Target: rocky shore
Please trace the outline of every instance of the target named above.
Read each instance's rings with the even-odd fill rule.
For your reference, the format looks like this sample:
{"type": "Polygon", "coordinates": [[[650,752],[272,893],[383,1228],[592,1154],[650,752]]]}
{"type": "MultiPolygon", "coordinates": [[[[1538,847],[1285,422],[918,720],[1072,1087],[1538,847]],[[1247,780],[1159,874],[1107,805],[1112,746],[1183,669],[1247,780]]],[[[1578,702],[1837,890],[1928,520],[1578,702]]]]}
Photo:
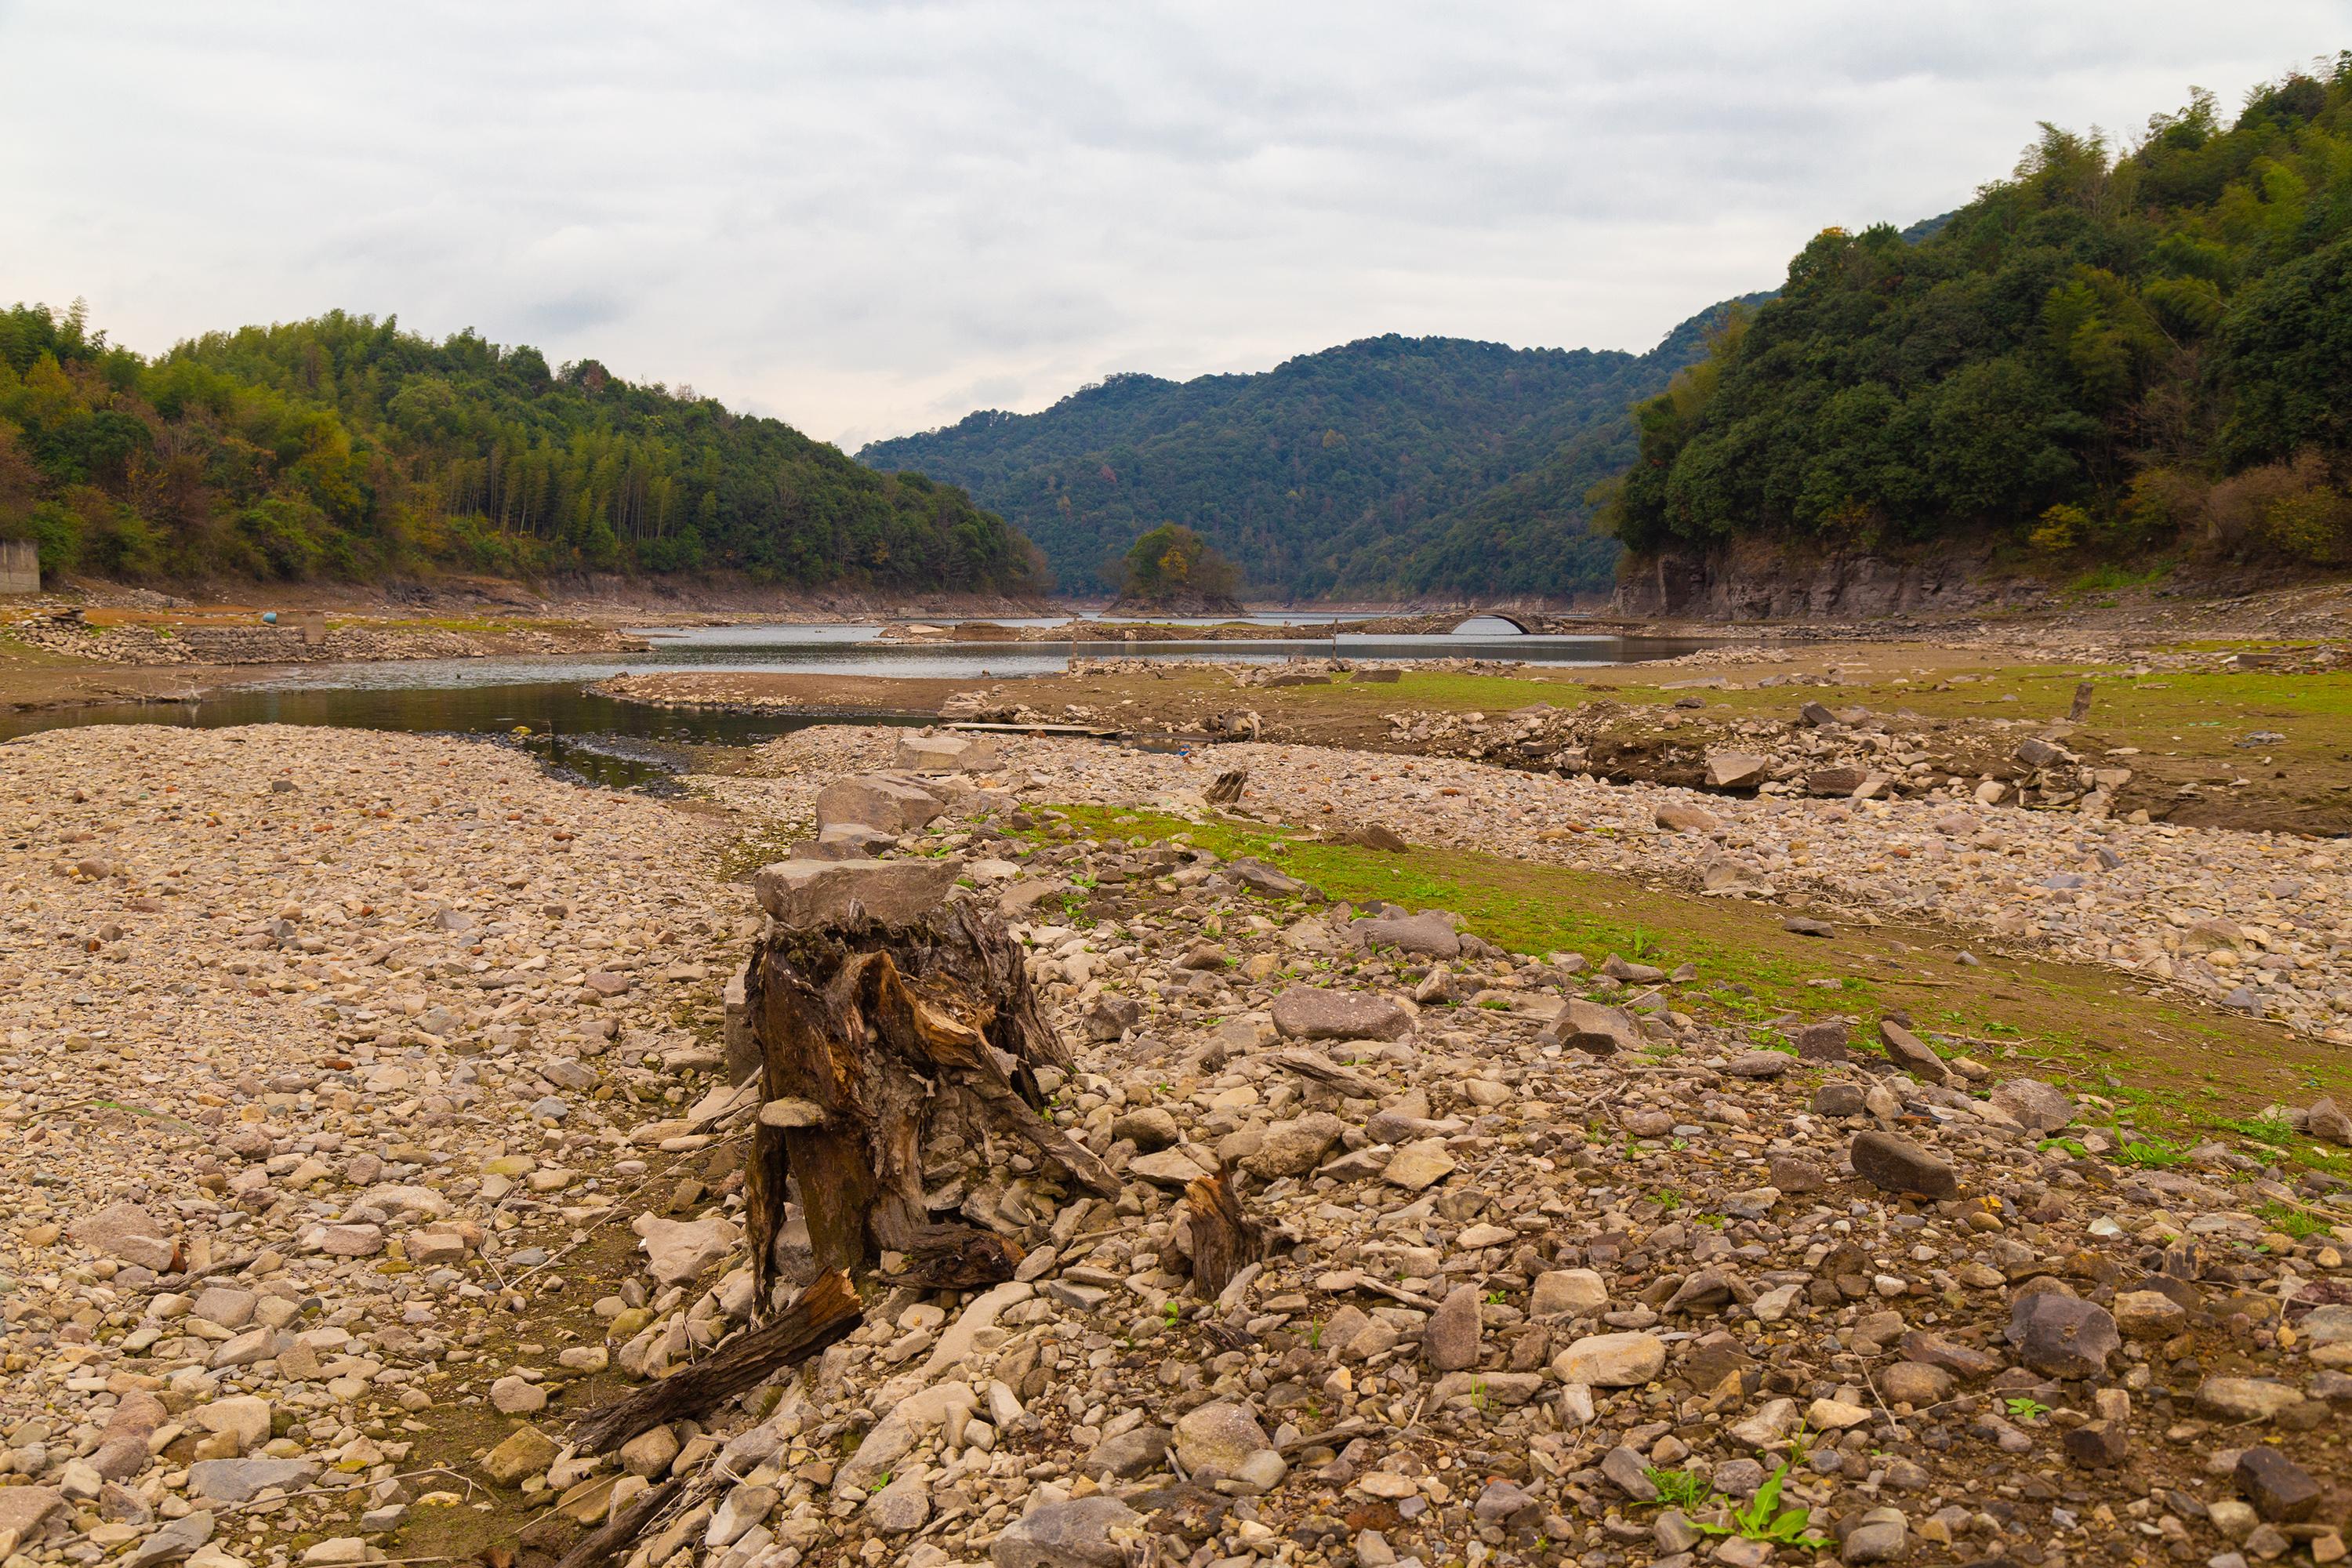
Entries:
{"type": "Polygon", "coordinates": [[[184,665],[308,664],[484,658],[495,655],[642,651],[648,646],[643,637],[605,626],[509,626],[474,631],[428,624],[320,625],[308,631],[293,624],[269,625],[255,619],[232,623],[91,622],[77,606],[24,615],[0,625],[0,638],[34,652],[131,667],[184,665]]]}
{"type": "Polygon", "coordinates": [[[607,1363],[601,1334],[520,1348],[514,1330],[572,1290],[566,1258],[637,1216],[632,1190],[647,1171],[632,1132],[691,1108],[717,1058],[696,1021],[718,1016],[720,963],[752,913],[746,897],[709,879],[708,824],[650,802],[554,784],[517,755],[462,742],[298,728],[209,731],[107,727],[48,732],[0,748],[0,1121],[10,1147],[0,1165],[0,1556],[9,1561],[285,1562],[289,1544],[389,1533],[421,1500],[460,1506],[485,1483],[425,1460],[444,1424],[530,1407],[607,1363]]]}
{"type": "Polygon", "coordinates": [[[509,752],[444,739],[296,730],[55,731],[0,748],[0,1114],[14,1140],[0,1171],[0,1561],[241,1568],[459,1558],[539,1565],[614,1521],[619,1568],[797,1568],[801,1564],[1672,1564],[2336,1561],[2351,1504],[2352,1297],[2344,1181],[2286,1156],[2352,1128],[2329,1101],[2277,1108],[2275,1144],[2159,1145],[2114,1085],[2067,1081],[1895,1016],[1757,1020],[1715,1000],[1743,979],[1675,952],[1511,952],[1441,909],[1337,898],[1278,866],[1080,826],[1061,805],[1204,815],[1218,773],[1245,773],[1235,807],[1305,826],[1362,827],[1738,897],[1769,885],[1828,923],[1894,910],[2212,997],[2336,1039],[2342,868],[2330,845],[1918,801],[1714,798],[1427,758],[1262,743],[1150,753],[1087,742],[828,727],[777,741],[688,808],[551,783],[509,752]],[[573,1439],[583,1412],[710,1358],[754,1311],[742,1172],[751,1129],[806,1117],[728,1083],[728,978],[761,931],[816,917],[793,888],[872,854],[1010,933],[1076,1067],[1036,1074],[1042,1110],[1114,1178],[1098,1194],[1007,1145],[926,1200],[1018,1257],[1009,1279],[952,1289],[861,1281],[863,1326],[794,1373],[593,1455],[573,1439]],[[1215,1174],[1235,1194],[1259,1255],[1211,1289],[1194,1182],[1215,1174]],[[761,910],[737,874],[792,853],[824,857],[761,910]]]}

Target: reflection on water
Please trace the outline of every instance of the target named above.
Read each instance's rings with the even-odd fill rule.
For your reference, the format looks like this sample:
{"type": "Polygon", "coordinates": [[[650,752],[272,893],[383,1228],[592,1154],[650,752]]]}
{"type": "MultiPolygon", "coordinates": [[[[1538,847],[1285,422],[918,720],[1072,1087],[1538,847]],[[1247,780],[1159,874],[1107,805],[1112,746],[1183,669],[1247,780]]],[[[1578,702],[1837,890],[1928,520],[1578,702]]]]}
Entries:
{"type": "MultiPolygon", "coordinates": [[[[820,717],[667,710],[593,695],[573,679],[498,686],[256,688],[226,691],[197,702],[121,703],[0,716],[0,742],[51,728],[94,724],[168,724],[207,729],[275,723],[479,735],[529,750],[557,773],[617,788],[661,784],[688,769],[695,746],[753,744],[827,720],[820,717]]],[[[915,723],[914,717],[875,715],[866,721],[915,723]]]]}
{"type": "Polygon", "coordinates": [[[1393,660],[1463,658],[1503,658],[1560,666],[1603,666],[1677,655],[1708,645],[1700,640],[1549,636],[1364,636],[1341,632],[1329,637],[1258,641],[1072,642],[896,645],[877,643],[875,626],[743,626],[654,633],[654,648],[640,654],[593,657],[544,656],[305,667],[271,679],[272,687],[411,687],[438,689],[570,679],[587,683],[618,674],[681,669],[970,679],[1058,674],[1078,662],[1122,658],[1277,663],[1290,658],[1324,657],[1393,660]]]}

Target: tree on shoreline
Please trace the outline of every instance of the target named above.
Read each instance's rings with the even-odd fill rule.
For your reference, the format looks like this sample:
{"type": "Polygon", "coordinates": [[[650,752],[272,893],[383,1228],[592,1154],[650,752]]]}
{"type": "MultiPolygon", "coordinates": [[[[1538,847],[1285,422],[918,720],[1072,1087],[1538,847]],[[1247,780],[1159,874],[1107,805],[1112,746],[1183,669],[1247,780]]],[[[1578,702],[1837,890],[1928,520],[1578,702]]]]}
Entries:
{"type": "Polygon", "coordinates": [[[1140,536],[1125,554],[1121,601],[1160,605],[1185,598],[1232,602],[1240,589],[1240,571],[1195,531],[1171,521],[1140,536]]]}

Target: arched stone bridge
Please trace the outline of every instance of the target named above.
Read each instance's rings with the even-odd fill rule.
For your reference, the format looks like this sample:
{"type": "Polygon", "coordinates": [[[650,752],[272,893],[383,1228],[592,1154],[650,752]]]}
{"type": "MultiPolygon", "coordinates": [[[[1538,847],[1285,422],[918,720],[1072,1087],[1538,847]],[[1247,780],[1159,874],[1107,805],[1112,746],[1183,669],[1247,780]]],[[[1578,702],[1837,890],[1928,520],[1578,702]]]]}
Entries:
{"type": "Polygon", "coordinates": [[[1518,633],[1528,635],[1600,633],[1607,629],[1590,618],[1567,616],[1526,610],[1461,609],[1440,612],[1391,616],[1346,625],[1349,632],[1376,635],[1444,635],[1454,633],[1468,623],[1480,620],[1498,620],[1508,624],[1518,633]]]}

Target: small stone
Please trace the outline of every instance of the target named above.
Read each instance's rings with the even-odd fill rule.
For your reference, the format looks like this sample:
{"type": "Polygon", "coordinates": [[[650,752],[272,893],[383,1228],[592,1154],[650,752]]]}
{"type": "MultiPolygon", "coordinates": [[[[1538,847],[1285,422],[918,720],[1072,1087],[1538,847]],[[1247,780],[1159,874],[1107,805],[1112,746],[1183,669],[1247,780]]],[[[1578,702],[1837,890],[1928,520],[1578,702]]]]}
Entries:
{"type": "Polygon", "coordinates": [[[2126,1340],[2145,1342],[2167,1340],[2180,1331],[2187,1321],[2186,1309],[2168,1296],[2154,1290],[2135,1290],[2117,1293],[2111,1310],[2118,1330],[2126,1340]]]}
{"type": "Polygon", "coordinates": [[[928,1481],[919,1474],[910,1474],[898,1478],[869,1499],[866,1510],[866,1521],[886,1535],[906,1534],[920,1528],[930,1519],[932,1505],[928,1481]]]}
{"type": "Polygon", "coordinates": [[[2277,1381],[2231,1376],[2207,1377],[2198,1389],[2197,1403],[2208,1412],[2238,1421],[2269,1420],[2302,1405],[2305,1397],[2294,1386],[2277,1381]]]}
{"type": "Polygon", "coordinates": [[[1941,1403],[1949,1397],[1956,1384],[1952,1374],[1943,1368],[1917,1361],[1895,1362],[1878,1375],[1882,1394],[1890,1403],[1907,1404],[1919,1410],[1941,1403]]]}
{"type": "Polygon", "coordinates": [[[1118,1479],[1133,1479],[1162,1468],[1172,1436],[1166,1428],[1142,1425],[1102,1440],[1092,1448],[1079,1464],[1080,1474],[1098,1479],[1107,1472],[1118,1479]]]}
{"type": "Polygon", "coordinates": [[[1805,1025],[1796,1029],[1790,1037],[1801,1061],[1842,1062],[1850,1060],[1850,1029],[1844,1022],[1826,1019],[1805,1025]]]}
{"type": "Polygon", "coordinates": [[[1913,1194],[1940,1201],[1958,1196],[1958,1178],[1949,1163],[1900,1135],[1870,1129],[1854,1135],[1848,1155],[1855,1172],[1884,1191],[1913,1194]]]}
{"type": "Polygon", "coordinates": [[[162,1273],[170,1270],[176,1248],[154,1216],[138,1205],[123,1201],[74,1221],[67,1233],[76,1241],[100,1255],[162,1273]]]}
{"type": "Polygon", "coordinates": [[[1277,1122],[1266,1127],[1258,1150],[1240,1159],[1240,1166],[1249,1173],[1269,1180],[1288,1176],[1304,1176],[1314,1170],[1345,1131],[1345,1124],[1335,1115],[1326,1112],[1314,1112],[1293,1121],[1277,1122]]]}
{"type": "Polygon", "coordinates": [[[1571,997],[1560,1016],[1545,1030],[1545,1037],[1565,1047],[1591,1055],[1609,1056],[1640,1049],[1644,1042],[1638,1023],[1624,1010],[1571,997]]]}
{"type": "Polygon", "coordinates": [[[2123,1465],[2129,1457],[2131,1445],[2128,1428],[2122,1423],[2096,1419],[2064,1432],[2060,1443],[2063,1450],[2073,1462],[2088,1468],[2112,1468],[2123,1465]]]}
{"type": "Polygon", "coordinates": [[[1000,1531],[989,1550],[993,1568],[1127,1568],[1147,1547],[1142,1516],[1115,1498],[1098,1495],[1038,1505],[1000,1531]]]}
{"type": "Polygon", "coordinates": [[[123,1559],[123,1568],[154,1568],[160,1564],[180,1562],[188,1557],[209,1542],[215,1531],[215,1518],[210,1510],[197,1510],[173,1521],[157,1530],[123,1559]]]}
{"type": "Polygon", "coordinates": [[[2007,1080],[1990,1092],[1990,1102],[2032,1131],[2052,1133],[2070,1124],[2075,1110],[2072,1099],[2051,1084],[2030,1079],[2007,1080]]]}
{"type": "Polygon", "coordinates": [[[1360,992],[1345,992],[1302,985],[1286,991],[1274,1001],[1270,1016],[1278,1034],[1288,1039],[1399,1039],[1412,1029],[1412,1015],[1394,998],[1360,992]]]}
{"type": "Polygon", "coordinates": [[[509,1375],[494,1380],[488,1392],[493,1407],[505,1415],[532,1414],[545,1408],[549,1397],[543,1388],[519,1376],[509,1375]]]}
{"type": "Polygon", "coordinates": [[[2053,1377],[2074,1379],[2104,1376],[2108,1360],[2123,1344],[2113,1316],[2104,1308],[2082,1299],[2051,1290],[2019,1297],[2014,1302],[2006,1336],[2027,1367],[2053,1377]]]}
{"type": "Polygon", "coordinates": [[[1832,1118],[1848,1118],[1862,1115],[1866,1108],[1865,1091],[1859,1086],[1849,1082],[1834,1081],[1821,1085],[1814,1093],[1810,1107],[1814,1114],[1832,1118]]]}
{"type": "Polygon", "coordinates": [[[517,1429],[490,1451],[480,1463],[484,1473],[500,1486],[514,1486],[530,1475],[542,1474],[555,1460],[561,1449],[554,1441],[535,1427],[527,1425],[517,1429]]]}
{"type": "Polygon", "coordinates": [[[1250,1410],[1237,1404],[1221,1401],[1201,1405],[1180,1418],[1175,1425],[1175,1447],[1186,1470],[1197,1476],[1204,1470],[1222,1476],[1236,1476],[1252,1455],[1274,1448],[1272,1442],[1250,1410]]]}
{"type": "Polygon", "coordinates": [[[2298,1523],[2309,1519],[2318,1504],[2321,1489],[2305,1469],[2274,1448],[2258,1445],[2242,1450],[2233,1471],[2237,1488],[2263,1520],[2275,1523],[2298,1523]]]}
{"type": "Polygon", "coordinates": [[[1654,1380],[1664,1369],[1666,1354],[1664,1342],[1647,1332],[1627,1331],[1583,1337],[1570,1344],[1553,1363],[1553,1372],[1565,1383],[1608,1388],[1638,1386],[1654,1380]]]}
{"type": "Polygon", "coordinates": [[[625,1472],[651,1481],[658,1479],[667,1473],[680,1449],[680,1442],[670,1426],[656,1426],[621,1446],[618,1456],[625,1472]]]}
{"type": "Polygon", "coordinates": [[[1382,1180],[1409,1192],[1420,1192],[1444,1178],[1456,1168],[1456,1163],[1445,1149],[1444,1139],[1433,1137],[1404,1144],[1394,1151],[1381,1172],[1382,1180]]]}
{"type": "Polygon", "coordinates": [[[1642,1454],[1629,1447],[1619,1445],[1604,1456],[1599,1467],[1601,1473],[1637,1503],[1655,1502],[1659,1495],[1658,1488],[1647,1476],[1648,1463],[1642,1454]]]}
{"type": "Polygon", "coordinates": [[[1606,1282],[1598,1272],[1588,1268],[1543,1271],[1537,1275],[1531,1292],[1529,1310],[1533,1317],[1581,1316],[1599,1313],[1610,1300],[1606,1282]]]}
{"type": "Polygon", "coordinates": [[[1425,1326],[1423,1350],[1432,1368],[1441,1372],[1465,1370],[1477,1365],[1482,1334],[1481,1311],[1482,1292],[1477,1286],[1464,1283],[1448,1293],[1425,1326]]]}
{"type": "Polygon", "coordinates": [[[781,1497],[775,1487],[744,1484],[733,1487],[711,1516],[704,1535],[705,1545],[715,1550],[730,1546],[768,1518],[781,1497]]]}
{"type": "Polygon", "coordinates": [[[742,1237],[739,1229],[716,1213],[694,1221],[674,1221],[644,1213],[632,1224],[647,1256],[649,1272],[664,1285],[685,1285],[731,1253],[742,1237]]]}
{"type": "Polygon", "coordinates": [[[1846,1535],[1839,1552],[1843,1563],[1856,1564],[1902,1561],[1909,1555],[1910,1546],[1907,1518],[1900,1510],[1885,1507],[1870,1509],[1846,1535]]]}
{"type": "Polygon", "coordinates": [[[2305,1130],[2313,1137],[2341,1146],[2352,1146],[2352,1118],[2340,1109],[2331,1097],[2322,1097],[2312,1103],[2305,1117],[2305,1130]]]}
{"type": "Polygon", "coordinates": [[[1756,753],[1731,750],[1709,752],[1706,755],[1706,783],[1710,788],[1731,789],[1750,787],[1761,782],[1769,767],[1769,759],[1756,753]]]}
{"type": "Polygon", "coordinates": [[[271,1428],[271,1408],[268,1401],[257,1396],[241,1395],[217,1399],[194,1409],[191,1419],[205,1429],[232,1438],[240,1453],[253,1449],[269,1439],[271,1428]]]}
{"type": "Polygon", "coordinates": [[[1146,1107],[1123,1112],[1113,1121],[1112,1133],[1114,1139],[1132,1141],[1141,1152],[1150,1153],[1171,1147],[1181,1141],[1181,1131],[1173,1115],[1162,1107],[1146,1107]]]}
{"type": "Polygon", "coordinates": [[[1879,1033],[1888,1058],[1903,1070],[1926,1083],[1940,1085],[1948,1082],[1952,1075],[1940,1058],[1911,1031],[1890,1019],[1881,1019],[1879,1033]]]}
{"type": "Polygon", "coordinates": [[[264,1490],[274,1488],[289,1492],[300,1489],[321,1472],[320,1464],[303,1459],[258,1458],[201,1460],[189,1467],[188,1490],[191,1497],[234,1504],[247,1502],[264,1490]]]}
{"type": "MultiPolygon", "coordinates": [[[[952,889],[964,867],[961,859],[950,858],[887,861],[799,859],[773,863],[752,873],[752,889],[761,906],[778,924],[791,930],[819,930],[868,919],[891,927],[913,922],[938,907],[952,889]]],[[[826,824],[828,805],[839,810],[845,791],[865,795],[890,821],[843,818],[889,833],[921,826],[939,811],[939,803],[925,793],[879,778],[840,779],[819,793],[817,809],[819,824],[826,824]]]]}

